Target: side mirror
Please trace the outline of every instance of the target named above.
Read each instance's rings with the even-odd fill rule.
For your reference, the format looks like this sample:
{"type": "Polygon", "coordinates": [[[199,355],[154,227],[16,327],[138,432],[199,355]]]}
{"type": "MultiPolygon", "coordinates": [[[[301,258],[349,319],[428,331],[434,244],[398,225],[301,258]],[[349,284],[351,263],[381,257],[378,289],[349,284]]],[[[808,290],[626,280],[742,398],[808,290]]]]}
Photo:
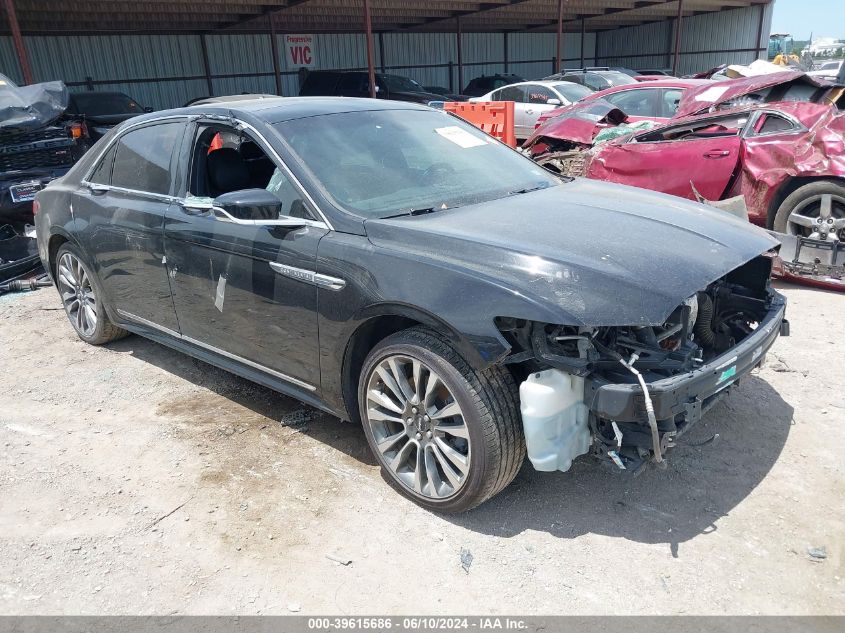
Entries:
{"type": "Polygon", "coordinates": [[[561,104],[561,100],[556,98],[548,99],[549,100],[545,103],[548,105],[560,106],[561,104]]]}
{"type": "Polygon", "coordinates": [[[144,107],[143,109],[145,113],[150,113],[154,112],[154,108],[147,106],[148,107],[144,107]]]}
{"type": "Polygon", "coordinates": [[[257,221],[278,220],[282,205],[281,201],[272,193],[264,189],[246,189],[223,194],[214,199],[213,206],[218,216],[222,210],[226,217],[222,219],[231,219],[236,222],[241,221],[253,222],[257,221]]]}

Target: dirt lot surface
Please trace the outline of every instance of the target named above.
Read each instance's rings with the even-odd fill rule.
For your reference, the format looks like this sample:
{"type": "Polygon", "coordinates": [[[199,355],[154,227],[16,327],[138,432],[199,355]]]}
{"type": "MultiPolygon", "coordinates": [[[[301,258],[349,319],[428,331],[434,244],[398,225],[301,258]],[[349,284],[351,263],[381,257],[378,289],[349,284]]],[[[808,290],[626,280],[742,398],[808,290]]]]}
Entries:
{"type": "Polygon", "coordinates": [[[844,295],[786,286],[793,337],[778,341],[767,363],[696,427],[671,454],[667,471],[651,468],[633,480],[584,457],[568,473],[540,474],[526,466],[508,489],[476,511],[457,517],[436,516],[394,494],[381,477],[360,429],[137,336],[98,349],[75,338],[53,289],[0,298],[0,612],[12,614],[448,613],[845,614],[845,479],[843,475],[845,399],[844,295]]]}

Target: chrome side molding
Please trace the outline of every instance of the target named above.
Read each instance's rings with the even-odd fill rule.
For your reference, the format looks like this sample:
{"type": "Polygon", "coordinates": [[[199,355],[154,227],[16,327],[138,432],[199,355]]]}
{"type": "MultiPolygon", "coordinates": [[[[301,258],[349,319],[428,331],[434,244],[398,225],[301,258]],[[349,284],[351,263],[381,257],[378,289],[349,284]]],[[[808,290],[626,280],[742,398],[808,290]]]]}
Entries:
{"type": "Polygon", "coordinates": [[[281,275],[333,291],[340,291],[345,287],[346,281],[342,279],[318,273],[310,270],[298,268],[275,262],[270,262],[269,265],[275,272],[281,275]]]}

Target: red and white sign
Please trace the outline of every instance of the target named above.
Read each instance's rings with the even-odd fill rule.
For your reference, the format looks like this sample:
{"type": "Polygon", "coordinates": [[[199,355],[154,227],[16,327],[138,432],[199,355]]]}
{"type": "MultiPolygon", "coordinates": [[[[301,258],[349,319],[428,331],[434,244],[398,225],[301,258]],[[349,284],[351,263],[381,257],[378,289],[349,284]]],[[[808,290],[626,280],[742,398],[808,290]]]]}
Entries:
{"type": "Polygon", "coordinates": [[[287,34],[285,37],[285,52],[288,68],[298,68],[302,67],[311,68],[315,65],[315,57],[314,36],[305,34],[287,34]]]}

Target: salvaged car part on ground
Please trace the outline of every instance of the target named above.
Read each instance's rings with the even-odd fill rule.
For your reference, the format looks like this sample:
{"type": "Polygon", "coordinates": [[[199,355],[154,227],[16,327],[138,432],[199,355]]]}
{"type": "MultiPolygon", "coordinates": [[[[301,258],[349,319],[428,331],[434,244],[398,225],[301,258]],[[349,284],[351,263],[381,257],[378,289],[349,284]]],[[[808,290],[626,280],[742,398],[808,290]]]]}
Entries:
{"type": "Polygon", "coordinates": [[[63,175],[91,145],[86,126],[83,122],[66,120],[65,113],[68,102],[67,88],[60,81],[18,87],[6,77],[0,74],[0,218],[29,217],[32,212],[32,202],[37,191],[50,181],[63,175]]]}
{"type": "Polygon", "coordinates": [[[81,340],[100,345],[133,331],[362,425],[367,440],[387,477],[401,492],[427,508],[453,513],[478,505],[508,486],[527,455],[538,470],[566,470],[576,456],[589,451],[612,466],[633,471],[652,461],[663,462],[676,439],[761,362],[778,335],[787,333],[784,300],[768,283],[778,242],[761,229],[699,204],[652,192],[582,179],[559,178],[463,121],[427,107],[401,102],[323,98],[291,98],[193,107],[138,117],[109,133],[67,176],[38,194],[37,230],[40,256],[54,279],[69,319],[81,340]]]}

